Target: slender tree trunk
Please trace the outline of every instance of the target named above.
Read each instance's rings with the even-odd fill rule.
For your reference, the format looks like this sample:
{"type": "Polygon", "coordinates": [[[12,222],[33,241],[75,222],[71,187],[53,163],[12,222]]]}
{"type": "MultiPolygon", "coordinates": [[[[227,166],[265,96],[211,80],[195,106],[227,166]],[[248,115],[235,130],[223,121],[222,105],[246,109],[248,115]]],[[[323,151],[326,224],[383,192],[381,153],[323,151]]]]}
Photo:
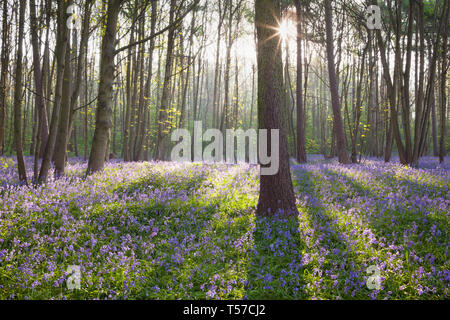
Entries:
{"type": "Polygon", "coordinates": [[[298,162],[303,163],[307,161],[306,155],[305,144],[305,131],[304,126],[303,103],[303,97],[302,80],[303,76],[302,71],[302,18],[301,9],[302,11],[300,0],[296,0],[295,3],[297,19],[297,82],[296,94],[297,114],[297,158],[298,162]]]}
{"type": "MultiPolygon", "coordinates": [[[[36,93],[35,94],[35,106],[38,111],[38,117],[39,127],[38,131],[41,138],[41,143],[45,143],[48,137],[48,128],[47,109],[46,102],[44,97],[43,84],[43,78],[41,70],[40,61],[39,50],[40,52],[39,44],[38,33],[37,35],[38,25],[36,15],[36,7],[35,0],[30,0],[30,4],[31,38],[33,53],[33,58],[34,80],[36,93]]],[[[37,150],[39,147],[37,144],[36,146],[37,150]]],[[[38,155],[39,158],[39,152],[38,155]]]]}
{"type": "MultiPolygon", "coordinates": [[[[135,128],[134,132],[133,148],[133,161],[140,161],[142,154],[142,144],[140,139],[142,136],[142,132],[145,118],[143,114],[144,110],[144,93],[145,89],[144,74],[144,54],[145,46],[142,42],[139,46],[139,53],[138,57],[139,61],[139,102],[138,107],[135,118],[135,128]]],[[[140,19],[140,25],[139,29],[141,38],[143,37],[144,30],[144,19],[140,19]]]]}
{"type": "MultiPolygon", "coordinates": [[[[407,32],[406,60],[405,65],[405,70],[406,71],[402,72],[403,76],[403,83],[401,91],[402,103],[402,114],[404,133],[405,147],[405,151],[406,159],[409,164],[413,163],[413,153],[411,141],[410,116],[410,75],[411,63],[412,41],[413,11],[414,13],[414,1],[412,1],[409,6],[409,10],[407,32]]],[[[400,18],[401,15],[398,12],[397,16],[400,18]]],[[[402,64],[400,64],[400,71],[402,68],[402,64]]],[[[400,36],[399,34],[396,36],[400,36]]]]}
{"type": "MultiPolygon", "coordinates": [[[[123,137],[122,156],[125,161],[131,161],[131,133],[130,135],[131,127],[131,111],[133,107],[132,104],[132,92],[131,88],[132,84],[132,70],[134,65],[132,66],[134,59],[132,59],[135,55],[134,47],[130,47],[127,51],[126,83],[126,104],[125,119],[123,131],[123,137]]],[[[132,43],[135,41],[135,23],[137,14],[137,10],[138,2],[136,1],[134,2],[133,21],[130,33],[130,38],[129,42],[132,43]]]]}
{"type": "Polygon", "coordinates": [[[252,66],[252,84],[251,103],[250,115],[249,124],[249,128],[252,128],[253,122],[253,111],[255,103],[255,79],[256,69],[254,63],[252,66]]]}
{"type": "MultiPolygon", "coordinates": [[[[76,60],[77,62],[76,72],[74,76],[72,95],[70,101],[70,108],[68,128],[68,136],[70,136],[72,131],[74,118],[76,110],[76,104],[78,103],[78,99],[80,95],[82,80],[84,76],[84,70],[86,67],[85,59],[87,52],[86,53],[89,36],[89,30],[91,13],[93,2],[95,0],[87,0],[84,7],[83,22],[81,33],[81,37],[79,47],[79,54],[76,60]]],[[[77,30],[75,30],[76,35],[77,30]]]]}
{"type": "Polygon", "coordinates": [[[189,83],[190,68],[191,66],[194,62],[191,63],[192,56],[193,38],[195,30],[195,19],[196,15],[194,10],[193,15],[193,16],[191,20],[190,32],[189,41],[188,62],[187,60],[188,65],[186,69],[184,82],[182,86],[182,88],[181,111],[179,124],[178,128],[184,128],[186,120],[186,110],[185,112],[186,106],[186,100],[189,83]]]}
{"type": "MultiPolygon", "coordinates": [[[[160,160],[164,160],[165,144],[165,140],[167,136],[169,128],[167,123],[168,119],[168,114],[170,87],[170,81],[172,76],[175,33],[176,27],[172,26],[169,30],[168,34],[166,62],[165,68],[164,81],[162,91],[161,102],[158,119],[158,132],[156,152],[156,159],[160,160]]],[[[176,2],[175,0],[171,0],[170,11],[169,23],[173,24],[175,12],[176,2]]]]}
{"type": "Polygon", "coordinates": [[[366,54],[369,46],[366,46],[363,52],[361,59],[360,71],[358,83],[356,91],[356,103],[354,107],[354,130],[352,136],[352,150],[351,159],[352,163],[357,163],[357,150],[356,145],[358,140],[359,130],[360,119],[362,111],[361,100],[362,83],[364,78],[365,60],[366,54]]]}
{"type": "Polygon", "coordinates": [[[234,105],[233,124],[233,128],[236,129],[238,125],[239,102],[239,68],[238,59],[236,55],[235,60],[235,80],[234,87],[235,85],[234,92],[234,105]]]}
{"type": "MultiPolygon", "coordinates": [[[[437,59],[439,55],[439,51],[441,37],[436,36],[435,41],[433,47],[433,53],[428,67],[429,71],[428,81],[425,95],[423,115],[421,120],[419,134],[420,132],[420,136],[419,145],[416,151],[416,153],[418,149],[418,154],[414,153],[413,164],[417,163],[420,156],[424,151],[428,128],[431,110],[432,100],[433,95],[432,92],[434,85],[433,85],[436,74],[436,69],[437,59]]],[[[449,4],[447,0],[443,4],[439,21],[439,25],[437,30],[437,34],[443,34],[442,38],[446,40],[446,31],[444,31],[448,28],[449,4]]],[[[442,69],[441,72],[446,73],[446,69],[442,69]]],[[[444,45],[443,48],[445,47],[448,45],[444,45]]]]}
{"type": "MultiPolygon", "coordinates": [[[[49,43],[50,31],[50,27],[52,12],[52,0],[45,0],[46,20],[46,32],[44,48],[42,67],[42,84],[43,88],[42,91],[48,102],[51,98],[51,89],[52,79],[54,67],[50,71],[50,52],[49,43]]],[[[41,114],[42,119],[42,123],[40,136],[41,138],[39,154],[39,158],[44,158],[45,149],[49,135],[49,124],[50,104],[46,104],[45,113],[41,114]]],[[[55,58],[53,61],[53,65],[54,66],[55,58]]]]}
{"type": "Polygon", "coordinates": [[[64,75],[65,66],[66,48],[68,40],[68,32],[66,24],[66,9],[71,4],[71,0],[66,3],[58,3],[58,24],[57,37],[56,52],[55,54],[57,62],[57,78],[54,92],[55,96],[49,135],[45,148],[45,150],[38,179],[40,183],[45,182],[47,179],[49,170],[50,170],[51,161],[56,140],[57,128],[60,110],[62,95],[63,73],[64,75]]]}
{"type": "Polygon", "coordinates": [[[26,3],[25,0],[20,0],[19,19],[19,25],[17,48],[16,63],[15,78],[14,101],[14,141],[17,159],[19,178],[20,182],[27,185],[27,178],[22,143],[21,120],[22,98],[23,82],[22,71],[23,47],[24,27],[26,3]]]}
{"type": "Polygon", "coordinates": [[[5,131],[7,116],[7,94],[8,94],[6,85],[8,69],[9,61],[9,48],[10,44],[9,35],[8,12],[8,1],[3,1],[3,10],[2,37],[1,63],[0,80],[0,155],[4,155],[5,137],[5,131]]]}
{"type": "MultiPolygon", "coordinates": [[[[440,129],[439,152],[439,162],[443,164],[446,151],[445,148],[446,124],[447,119],[446,116],[446,106],[447,100],[446,89],[447,91],[446,83],[448,63],[447,58],[447,53],[448,43],[447,45],[448,37],[448,25],[446,22],[444,25],[442,36],[441,64],[440,94],[440,129]]],[[[446,16],[448,17],[449,6],[447,1],[447,12],[446,16]]]]}
{"type": "MultiPolygon", "coordinates": [[[[145,109],[146,125],[144,128],[143,138],[145,142],[144,160],[148,160],[149,156],[150,140],[150,128],[147,126],[150,126],[150,109],[151,91],[151,87],[153,71],[153,55],[155,47],[155,40],[154,36],[150,41],[149,55],[148,70],[147,81],[145,95],[146,99],[145,104],[145,109]]],[[[157,15],[157,2],[152,0],[151,7],[151,32],[150,30],[151,35],[154,35],[156,29],[157,15]]]]}
{"type": "Polygon", "coordinates": [[[220,72],[220,58],[221,32],[223,24],[225,13],[227,9],[227,0],[225,3],[225,7],[222,11],[222,2],[220,1],[218,2],[219,16],[218,29],[216,47],[215,72],[214,70],[214,82],[213,105],[213,120],[212,125],[214,129],[219,127],[218,123],[219,113],[219,101],[218,96],[219,92],[220,72]]]}
{"type": "MultiPolygon", "coordinates": [[[[378,46],[380,50],[380,55],[383,67],[383,74],[387,87],[387,93],[389,101],[390,107],[390,125],[392,129],[392,134],[397,146],[399,156],[401,164],[406,164],[407,162],[405,151],[401,137],[398,122],[397,101],[396,97],[398,72],[394,75],[395,82],[392,81],[389,71],[388,61],[387,59],[385,46],[381,34],[381,30],[376,31],[377,36],[377,40],[378,46]]],[[[390,154],[390,150],[393,146],[389,146],[389,140],[388,138],[387,151],[385,157],[390,154]]],[[[396,63],[396,70],[398,67],[398,63],[396,63]]],[[[385,158],[385,161],[390,159],[385,158]]],[[[376,4],[375,0],[372,2],[376,4]]],[[[398,54],[396,51],[396,58],[398,54]]]]}
{"type": "Polygon", "coordinates": [[[232,26],[233,16],[232,12],[233,0],[228,0],[229,4],[228,8],[229,10],[228,24],[227,29],[228,33],[227,40],[225,62],[224,87],[224,110],[221,119],[220,129],[223,133],[225,129],[229,129],[229,87],[230,77],[231,55],[231,50],[233,42],[232,37],[232,26]]]}
{"type": "Polygon", "coordinates": [[[431,92],[432,95],[431,100],[431,108],[432,108],[431,112],[432,132],[433,153],[434,157],[438,157],[439,153],[438,139],[437,136],[437,126],[436,105],[435,100],[434,85],[433,88],[431,92]]]}
{"type": "Polygon", "coordinates": [[[85,107],[84,112],[83,130],[84,146],[83,157],[84,161],[87,161],[88,155],[88,121],[89,107],[87,104],[89,99],[88,84],[88,78],[87,51],[88,49],[86,48],[85,64],[86,66],[84,69],[84,84],[83,99],[85,107]]]}
{"type": "Polygon", "coordinates": [[[331,0],[325,0],[325,11],[326,33],[327,55],[330,86],[334,123],[334,130],[336,137],[337,148],[339,163],[346,164],[350,163],[346,148],[344,127],[343,126],[341,114],[341,105],[339,99],[337,78],[336,78],[334,58],[334,52],[332,24],[332,15],[331,0]]]}

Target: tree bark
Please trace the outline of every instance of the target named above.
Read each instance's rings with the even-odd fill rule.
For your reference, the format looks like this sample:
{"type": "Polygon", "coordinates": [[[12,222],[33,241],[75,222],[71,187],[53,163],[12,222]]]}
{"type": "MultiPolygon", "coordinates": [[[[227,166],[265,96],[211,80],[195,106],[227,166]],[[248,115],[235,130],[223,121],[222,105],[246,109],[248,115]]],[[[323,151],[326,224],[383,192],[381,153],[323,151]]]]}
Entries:
{"type": "MultiPolygon", "coordinates": [[[[165,140],[167,136],[169,128],[167,124],[168,118],[168,114],[170,87],[170,81],[172,76],[175,33],[176,28],[173,26],[169,29],[167,41],[166,63],[165,68],[164,81],[162,91],[161,102],[159,111],[158,122],[158,133],[156,151],[155,158],[158,160],[163,160],[165,151],[165,140]]],[[[174,19],[176,2],[175,0],[171,0],[169,19],[169,22],[172,26],[174,19]]]]}
{"type": "MultiPolygon", "coordinates": [[[[279,118],[283,93],[283,84],[282,63],[280,43],[281,43],[280,35],[277,33],[276,29],[280,20],[280,6],[278,0],[256,0],[255,5],[255,22],[257,30],[257,52],[258,74],[258,117],[260,129],[280,129],[279,154],[279,169],[276,175],[260,175],[260,192],[257,209],[257,215],[262,216],[271,216],[278,213],[287,216],[294,216],[298,214],[293,189],[289,164],[286,135],[279,118]]],[[[278,146],[272,146],[270,134],[268,134],[268,141],[267,151],[278,146]]]]}
{"type": "Polygon", "coordinates": [[[2,37],[1,63],[0,80],[0,155],[3,155],[4,151],[5,141],[5,131],[7,116],[6,118],[7,102],[7,88],[6,83],[8,70],[9,60],[9,35],[8,12],[8,1],[3,1],[3,10],[2,37]]]}
{"type": "Polygon", "coordinates": [[[60,112],[54,152],[55,177],[59,177],[64,176],[64,172],[66,157],[66,153],[68,137],[68,131],[71,102],[72,86],[72,70],[70,41],[69,41],[65,51],[65,62],[64,76],[62,88],[62,95],[60,112]]]}
{"type": "Polygon", "coordinates": [[[296,13],[297,21],[297,41],[296,39],[297,47],[297,86],[296,90],[297,118],[297,158],[298,162],[303,163],[307,161],[306,155],[305,144],[305,132],[304,123],[303,106],[302,71],[302,18],[301,9],[302,11],[300,0],[295,0],[296,13]]]}
{"type": "MultiPolygon", "coordinates": [[[[446,83],[448,63],[447,58],[447,51],[448,43],[447,45],[448,35],[448,24],[445,22],[442,37],[441,63],[440,95],[440,129],[439,152],[439,162],[443,164],[446,151],[445,148],[446,124],[447,119],[446,116],[446,106],[447,100],[446,89],[447,91],[446,83]]],[[[447,1],[447,11],[446,15],[448,20],[449,5],[447,1]]]]}
{"type": "Polygon", "coordinates": [[[66,3],[58,2],[58,23],[56,51],[55,54],[57,62],[57,78],[54,92],[55,96],[49,135],[46,144],[38,180],[41,183],[46,181],[50,167],[56,140],[57,128],[62,97],[62,92],[63,76],[65,68],[65,56],[68,39],[66,21],[67,16],[66,11],[67,7],[73,2],[69,1],[66,3]]]}
{"type": "MultiPolygon", "coordinates": [[[[390,107],[390,125],[392,132],[393,138],[396,143],[399,157],[401,164],[406,164],[407,162],[405,150],[401,138],[398,122],[397,102],[396,95],[397,88],[398,71],[395,72],[394,77],[394,83],[390,77],[388,62],[386,54],[386,50],[381,34],[381,30],[376,30],[377,40],[378,45],[380,52],[380,56],[383,68],[383,76],[385,80],[387,87],[387,93],[389,101],[390,107]]],[[[389,161],[387,155],[390,155],[390,151],[392,150],[392,145],[389,144],[390,138],[387,141],[387,146],[385,156],[385,160],[389,161]]],[[[398,50],[396,50],[396,70],[398,70],[398,50]]],[[[375,0],[371,2],[376,5],[377,4],[375,0]]]]}
{"type": "Polygon", "coordinates": [[[23,65],[23,48],[24,26],[26,4],[25,0],[20,0],[19,18],[18,27],[19,25],[18,37],[16,61],[15,79],[14,100],[14,141],[17,159],[18,172],[19,176],[19,181],[24,184],[27,184],[27,177],[23,151],[21,125],[21,117],[23,85],[22,67],[23,65]]]}
{"type": "Polygon", "coordinates": [[[106,157],[110,131],[112,124],[112,108],[113,86],[115,66],[114,63],[116,38],[118,17],[120,10],[120,6],[123,0],[109,0],[108,3],[106,25],[102,41],[99,87],[98,92],[98,97],[97,101],[98,105],[96,113],[96,124],[88,166],[88,174],[92,174],[103,169],[106,157]]]}
{"type": "Polygon", "coordinates": [[[325,11],[326,33],[326,40],[327,54],[330,90],[332,100],[332,104],[334,123],[334,130],[336,137],[337,148],[339,163],[346,164],[350,163],[346,149],[345,134],[341,114],[341,106],[338,93],[338,86],[335,69],[333,37],[332,15],[331,0],[325,0],[325,11]]]}

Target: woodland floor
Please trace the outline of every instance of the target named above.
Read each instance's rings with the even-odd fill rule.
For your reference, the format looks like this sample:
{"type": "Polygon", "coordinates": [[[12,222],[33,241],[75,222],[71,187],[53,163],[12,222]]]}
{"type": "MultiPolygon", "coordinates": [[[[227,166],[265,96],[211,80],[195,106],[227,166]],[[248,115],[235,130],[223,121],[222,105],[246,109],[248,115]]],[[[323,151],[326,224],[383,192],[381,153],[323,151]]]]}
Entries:
{"type": "MultiPolygon", "coordinates": [[[[15,162],[10,158],[0,158],[0,299],[269,299],[448,299],[450,280],[449,242],[450,202],[450,158],[440,167],[435,158],[423,158],[419,170],[374,159],[365,160],[363,164],[340,166],[334,161],[326,162],[318,160],[306,164],[291,166],[300,215],[292,219],[255,217],[259,185],[257,167],[247,165],[110,162],[102,173],[85,178],[86,163],[71,158],[66,177],[39,187],[16,186],[17,176],[15,162]],[[81,269],[81,290],[68,290],[66,283],[68,265],[78,265],[81,269]],[[367,287],[367,268],[372,265],[381,268],[381,288],[373,291],[367,287]]],[[[31,168],[31,159],[27,159],[27,167],[31,168]]]]}

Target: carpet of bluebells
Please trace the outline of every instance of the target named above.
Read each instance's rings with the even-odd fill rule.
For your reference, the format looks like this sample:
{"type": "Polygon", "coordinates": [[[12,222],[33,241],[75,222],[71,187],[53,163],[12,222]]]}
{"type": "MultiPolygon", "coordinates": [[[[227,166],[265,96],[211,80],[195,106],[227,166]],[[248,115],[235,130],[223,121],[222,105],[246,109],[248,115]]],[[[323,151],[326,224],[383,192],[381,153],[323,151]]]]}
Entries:
{"type": "MultiPolygon", "coordinates": [[[[108,164],[103,172],[85,178],[86,163],[72,159],[69,163],[66,177],[40,186],[18,186],[14,159],[0,158],[0,299],[448,299],[450,279],[449,245],[450,183],[450,159],[440,166],[434,158],[423,158],[418,169],[367,158],[362,164],[341,166],[334,161],[315,160],[306,164],[292,164],[292,174],[300,216],[292,218],[260,218],[255,215],[259,186],[258,167],[249,165],[158,163],[125,163],[114,161],[108,164]],[[81,270],[81,289],[69,290],[67,284],[70,265],[79,265],[81,270]],[[379,267],[381,287],[370,290],[366,283],[371,274],[366,271],[371,266],[379,267]]],[[[31,168],[31,159],[27,159],[27,167],[31,168]]]]}

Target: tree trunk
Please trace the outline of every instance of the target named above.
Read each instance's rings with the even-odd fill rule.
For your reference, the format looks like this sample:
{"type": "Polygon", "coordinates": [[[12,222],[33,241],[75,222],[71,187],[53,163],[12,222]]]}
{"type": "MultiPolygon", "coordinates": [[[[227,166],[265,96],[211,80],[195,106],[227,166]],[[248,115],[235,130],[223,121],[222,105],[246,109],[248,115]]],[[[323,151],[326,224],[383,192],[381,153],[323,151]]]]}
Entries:
{"type": "MultiPolygon", "coordinates": [[[[164,160],[165,145],[165,141],[168,133],[169,127],[167,124],[168,119],[168,115],[170,87],[170,81],[172,76],[175,33],[176,27],[172,26],[169,30],[168,35],[166,62],[165,68],[164,81],[162,91],[161,102],[159,111],[158,122],[158,133],[156,151],[155,158],[158,160],[164,160]]],[[[175,0],[171,0],[170,9],[170,14],[169,23],[173,24],[174,19],[176,2],[175,0]]]]}
{"type": "Polygon", "coordinates": [[[341,106],[338,93],[338,86],[335,69],[334,56],[332,17],[331,0],[325,0],[325,11],[326,33],[326,39],[327,55],[330,86],[334,123],[334,130],[336,137],[337,148],[339,163],[346,164],[350,163],[346,149],[345,134],[341,114],[341,106]]]}
{"type": "MultiPolygon", "coordinates": [[[[150,112],[151,90],[151,86],[153,70],[153,55],[155,47],[155,37],[150,40],[148,71],[146,89],[145,95],[146,99],[145,106],[145,110],[146,126],[144,127],[143,138],[145,144],[144,153],[144,160],[148,160],[149,156],[150,140],[149,128],[150,124],[150,112]]],[[[152,1],[151,6],[151,35],[154,35],[156,29],[157,13],[157,5],[156,1],[152,1]]]]}
{"type": "Polygon", "coordinates": [[[25,0],[20,0],[19,19],[19,25],[16,61],[15,79],[14,100],[14,142],[16,151],[19,179],[20,183],[27,184],[27,179],[25,163],[24,159],[22,142],[21,121],[22,96],[23,84],[22,74],[23,42],[24,27],[26,3],[25,0]]]}
{"type": "MultiPolygon", "coordinates": [[[[278,214],[289,216],[294,216],[298,214],[295,201],[289,164],[287,145],[287,139],[279,117],[281,107],[283,91],[282,74],[282,62],[280,46],[281,39],[276,29],[280,20],[280,8],[278,0],[257,0],[255,4],[255,22],[257,30],[257,37],[258,41],[257,45],[258,81],[258,107],[259,129],[280,129],[279,154],[279,171],[274,175],[260,175],[260,192],[257,210],[257,215],[262,216],[278,214]]],[[[270,150],[273,155],[272,148],[278,147],[268,142],[267,150],[270,150]]],[[[271,141],[271,134],[268,134],[268,141],[271,141]]],[[[263,167],[267,165],[260,165],[263,167]]]]}
{"type": "Polygon", "coordinates": [[[227,29],[228,33],[226,49],[225,63],[224,86],[224,110],[221,119],[220,129],[223,133],[225,129],[229,129],[229,86],[230,78],[231,56],[231,50],[233,42],[232,37],[232,24],[233,16],[232,12],[233,0],[228,0],[229,6],[228,5],[229,13],[229,19],[227,29]]]}
{"type": "Polygon", "coordinates": [[[58,121],[62,97],[62,92],[63,76],[65,68],[66,47],[68,41],[66,21],[66,9],[71,4],[71,0],[66,3],[58,3],[58,20],[57,41],[55,54],[57,62],[57,78],[54,92],[55,96],[49,135],[45,148],[39,176],[39,182],[45,182],[47,179],[49,170],[50,170],[51,161],[56,140],[57,128],[58,121]]]}
{"type": "Polygon", "coordinates": [[[59,177],[64,176],[64,172],[65,166],[68,135],[69,117],[70,113],[72,88],[72,70],[70,41],[69,41],[65,51],[65,62],[64,76],[62,88],[62,95],[60,112],[54,154],[55,173],[55,177],[59,177]]]}
{"type": "Polygon", "coordinates": [[[213,105],[213,115],[212,128],[219,128],[219,101],[218,97],[220,77],[220,58],[221,32],[225,15],[227,8],[227,2],[225,2],[225,7],[222,11],[222,2],[220,1],[218,2],[219,16],[218,29],[216,47],[216,52],[214,78],[214,82],[213,105]]]}
{"type": "Polygon", "coordinates": [[[361,59],[360,72],[356,92],[356,103],[354,106],[354,124],[352,138],[352,150],[351,159],[352,163],[357,163],[357,149],[356,147],[358,139],[360,119],[362,111],[361,99],[362,83],[364,78],[365,60],[366,54],[369,46],[366,46],[363,52],[361,59]]]}
{"type": "Polygon", "coordinates": [[[115,68],[114,62],[116,37],[118,17],[122,0],[109,0],[108,2],[106,27],[104,33],[102,41],[101,60],[100,67],[98,96],[97,103],[98,105],[96,113],[96,124],[88,166],[88,174],[94,173],[103,169],[106,155],[112,121],[111,117],[112,113],[112,103],[114,74],[115,68]]]}
{"type": "MultiPolygon", "coordinates": [[[[123,135],[122,156],[125,161],[131,161],[131,140],[130,136],[131,124],[132,96],[131,83],[132,72],[133,66],[132,67],[133,59],[131,59],[135,56],[135,52],[134,47],[129,47],[127,51],[126,84],[126,96],[125,119],[123,131],[123,135]]],[[[135,24],[137,13],[137,1],[135,1],[133,10],[133,22],[131,27],[130,36],[130,44],[134,42],[135,32],[135,24]]]]}
{"type": "MultiPolygon", "coordinates": [[[[380,56],[383,68],[383,74],[387,87],[387,93],[389,101],[390,107],[390,127],[392,131],[393,138],[396,143],[399,157],[402,164],[406,164],[407,162],[405,151],[401,137],[398,122],[397,101],[396,97],[396,93],[398,85],[398,71],[395,72],[394,77],[394,83],[390,77],[388,62],[386,54],[386,50],[381,34],[381,30],[376,30],[377,40],[378,45],[380,52],[380,56]]],[[[387,139],[387,143],[385,156],[385,160],[389,161],[390,152],[392,149],[392,145],[390,145],[390,139],[387,139]]],[[[397,71],[399,66],[397,62],[398,50],[396,50],[396,69],[397,71]]],[[[375,0],[373,0],[372,4],[377,4],[375,0]]]]}
{"type": "MultiPolygon", "coordinates": [[[[51,97],[51,86],[53,71],[53,67],[50,73],[50,63],[49,59],[50,53],[49,43],[50,31],[51,16],[52,16],[51,0],[45,0],[46,20],[46,32],[44,48],[41,77],[42,75],[42,92],[47,100],[48,102],[51,97]]],[[[46,144],[49,136],[49,122],[50,105],[46,103],[45,113],[42,114],[42,123],[40,136],[41,136],[40,146],[39,153],[39,158],[43,158],[45,151],[46,144]]]]}
{"type": "MultiPolygon", "coordinates": [[[[47,109],[46,102],[44,96],[42,80],[43,79],[41,70],[40,61],[39,50],[40,52],[39,44],[38,33],[37,35],[38,25],[36,15],[36,7],[35,0],[30,0],[30,6],[31,38],[33,54],[34,84],[35,82],[35,107],[38,111],[38,121],[39,123],[38,128],[38,133],[41,139],[40,140],[41,143],[45,143],[48,137],[48,128],[47,109]]],[[[39,149],[39,145],[36,145],[36,149],[39,149]]]]}
{"type": "Polygon", "coordinates": [[[300,0],[296,0],[295,3],[297,19],[297,81],[296,95],[297,113],[297,158],[298,162],[303,163],[307,161],[306,155],[305,144],[305,131],[304,126],[303,103],[302,74],[302,20],[301,7],[300,0]]]}
{"type": "MultiPolygon", "coordinates": [[[[419,144],[417,148],[418,154],[414,154],[413,164],[417,163],[420,156],[424,150],[426,139],[431,110],[432,100],[433,95],[432,91],[434,87],[433,85],[436,73],[436,69],[437,59],[439,54],[440,40],[441,37],[437,36],[435,39],[435,42],[433,46],[433,53],[428,67],[429,71],[428,81],[425,95],[423,115],[420,124],[420,128],[419,133],[420,137],[419,144]]],[[[448,27],[449,5],[448,1],[445,1],[442,7],[441,16],[439,20],[439,25],[437,30],[437,34],[443,34],[442,38],[446,40],[446,31],[445,31],[448,27]]],[[[447,69],[442,69],[441,72],[445,74],[447,69]]],[[[446,43],[442,48],[446,48],[446,43]]]]}
{"type": "MultiPolygon", "coordinates": [[[[448,30],[448,25],[449,24],[445,23],[442,35],[441,66],[440,93],[440,129],[439,152],[439,162],[443,164],[446,151],[445,148],[446,124],[447,119],[446,116],[446,102],[447,98],[446,93],[447,88],[446,85],[446,79],[448,75],[446,71],[447,69],[447,54],[448,54],[447,50],[448,30]]],[[[446,16],[448,17],[449,6],[447,1],[447,12],[446,16]]]]}
{"type": "Polygon", "coordinates": [[[2,41],[1,59],[0,84],[0,155],[4,155],[5,137],[5,131],[7,116],[6,118],[7,102],[7,90],[6,83],[8,70],[9,60],[9,46],[10,48],[9,39],[8,10],[8,1],[3,1],[3,8],[2,41]]]}

